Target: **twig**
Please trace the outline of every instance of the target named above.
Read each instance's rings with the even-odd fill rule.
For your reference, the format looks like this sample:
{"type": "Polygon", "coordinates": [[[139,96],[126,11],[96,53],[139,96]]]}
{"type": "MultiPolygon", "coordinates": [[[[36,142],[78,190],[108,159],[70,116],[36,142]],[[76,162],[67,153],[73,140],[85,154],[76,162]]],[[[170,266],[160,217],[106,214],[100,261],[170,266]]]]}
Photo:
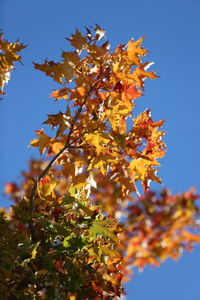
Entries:
{"type": "Polygon", "coordinates": [[[94,88],[97,83],[103,79],[100,78],[91,86],[84,99],[82,103],[76,113],[70,127],[67,138],[64,148],[59,151],[56,155],[49,163],[43,172],[39,175],[37,179],[34,183],[33,187],[31,191],[29,206],[29,218],[28,225],[31,237],[33,243],[37,242],[37,240],[35,228],[33,222],[33,213],[35,196],[39,182],[48,172],[56,162],[59,158],[68,148],[72,147],[71,145],[83,136],[83,135],[88,132],[84,132],[84,134],[82,134],[77,138],[71,142],[70,143],[71,134],[73,133],[75,125],[81,112],[83,107],[94,88]]]}
{"type": "Polygon", "coordinates": [[[87,133],[90,133],[97,130],[97,128],[94,129],[90,130],[88,130],[86,131],[76,138],[70,143],[69,142],[69,147],[67,148],[73,147],[71,145],[73,144],[87,133]]]}
{"type": "Polygon", "coordinates": [[[38,185],[40,181],[48,172],[51,168],[56,162],[61,155],[67,150],[67,149],[66,145],[61,151],[57,153],[57,154],[49,163],[45,169],[38,177],[33,186],[30,197],[29,209],[30,217],[29,222],[28,224],[31,235],[32,241],[35,242],[36,242],[35,231],[33,224],[32,216],[33,214],[33,206],[38,185]]]}

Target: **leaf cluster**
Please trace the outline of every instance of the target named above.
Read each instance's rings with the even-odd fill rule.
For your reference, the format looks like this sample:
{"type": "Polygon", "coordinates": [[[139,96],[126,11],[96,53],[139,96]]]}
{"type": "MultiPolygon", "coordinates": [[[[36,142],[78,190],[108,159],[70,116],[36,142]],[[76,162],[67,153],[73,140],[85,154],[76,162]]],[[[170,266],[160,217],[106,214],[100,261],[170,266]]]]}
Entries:
{"type": "MultiPolygon", "coordinates": [[[[70,52],[61,52],[61,63],[47,60],[42,64],[34,63],[35,67],[60,84],[60,89],[53,91],[51,95],[55,101],[63,100],[67,104],[64,111],[49,115],[44,124],[53,128],[53,135],[47,135],[43,129],[36,131],[36,137],[29,145],[38,149],[45,159],[30,161],[28,170],[22,173],[23,179],[22,184],[10,183],[6,184],[5,191],[15,203],[8,211],[1,209],[0,222],[0,229],[2,233],[0,240],[0,287],[3,299],[117,299],[124,294],[123,282],[129,279],[133,268],[143,269],[147,265],[158,265],[169,257],[175,259],[179,258],[183,249],[191,250],[195,243],[200,243],[200,236],[198,232],[199,198],[194,189],[173,197],[167,189],[158,194],[150,190],[150,181],[161,183],[161,178],[156,175],[160,164],[159,159],[165,155],[166,148],[163,138],[165,133],[162,129],[164,120],[154,121],[149,110],[142,111],[137,117],[134,113],[135,101],[143,95],[145,78],[154,79],[158,77],[154,71],[147,71],[152,62],[147,61],[143,62],[143,57],[149,53],[142,45],[143,37],[135,41],[131,39],[126,45],[119,45],[114,52],[110,50],[109,42],[100,42],[106,33],[97,24],[93,29],[86,28],[86,34],[77,31],[67,39],[75,50],[70,52]],[[138,191],[138,187],[144,189],[141,196],[138,191]]],[[[21,57],[14,53],[25,47],[15,44],[10,65],[21,57]]]]}
{"type": "Polygon", "coordinates": [[[9,81],[10,77],[10,73],[14,67],[14,63],[17,61],[20,61],[21,57],[18,53],[19,52],[26,47],[22,42],[20,45],[18,41],[11,43],[8,40],[4,39],[3,40],[3,35],[4,34],[0,33],[0,94],[4,94],[3,89],[5,84],[9,81]]]}

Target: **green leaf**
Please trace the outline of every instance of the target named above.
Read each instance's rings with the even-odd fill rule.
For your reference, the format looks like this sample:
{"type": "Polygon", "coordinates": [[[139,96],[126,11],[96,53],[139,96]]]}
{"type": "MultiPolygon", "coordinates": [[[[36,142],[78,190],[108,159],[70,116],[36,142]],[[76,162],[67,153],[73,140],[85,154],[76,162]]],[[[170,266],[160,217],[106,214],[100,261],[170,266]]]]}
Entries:
{"type": "Polygon", "coordinates": [[[65,237],[63,243],[64,248],[65,247],[69,247],[70,245],[70,244],[69,240],[73,237],[70,236],[72,235],[65,237]]]}
{"type": "Polygon", "coordinates": [[[72,204],[75,200],[75,198],[69,195],[65,196],[62,200],[62,206],[64,206],[68,204],[72,204]]]}
{"type": "Polygon", "coordinates": [[[117,238],[114,233],[113,233],[109,227],[109,223],[108,220],[96,220],[98,221],[94,221],[94,222],[90,229],[90,233],[94,236],[103,235],[103,236],[112,240],[116,242],[118,242],[117,238]]]}

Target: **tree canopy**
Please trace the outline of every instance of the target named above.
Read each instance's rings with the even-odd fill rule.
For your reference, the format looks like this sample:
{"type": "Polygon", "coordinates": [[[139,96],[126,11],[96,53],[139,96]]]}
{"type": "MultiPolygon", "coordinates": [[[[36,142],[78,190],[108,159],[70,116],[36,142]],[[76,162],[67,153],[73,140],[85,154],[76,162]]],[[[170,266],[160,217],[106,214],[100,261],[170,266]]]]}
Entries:
{"type": "MultiPolygon", "coordinates": [[[[143,59],[149,52],[142,47],[143,37],[137,40],[131,39],[126,45],[119,45],[113,52],[108,41],[104,40],[105,31],[97,25],[87,29],[82,33],[78,30],[67,39],[73,50],[62,52],[60,62],[46,59],[42,64],[34,63],[34,67],[60,84],[60,89],[52,91],[51,96],[54,101],[65,101],[66,105],[65,111],[49,115],[43,124],[52,127],[52,135],[47,134],[44,129],[36,130],[36,138],[30,142],[30,146],[38,149],[43,158],[31,160],[27,170],[22,173],[22,183],[6,183],[5,191],[15,203],[7,210],[2,207],[0,217],[0,226],[2,234],[0,238],[0,288],[4,299],[117,299],[124,294],[124,281],[129,280],[133,268],[143,269],[147,265],[159,266],[161,262],[169,258],[178,259],[183,249],[191,250],[194,244],[200,242],[197,218],[199,214],[199,207],[197,201],[199,197],[193,189],[178,195],[172,195],[169,190],[162,190],[159,194],[150,189],[150,181],[161,183],[161,179],[157,174],[160,164],[159,160],[165,155],[166,147],[164,140],[163,120],[153,120],[150,110],[146,110],[136,116],[134,111],[138,98],[142,97],[144,92],[145,79],[154,79],[158,77],[150,68],[152,63],[143,59]]],[[[4,94],[4,86],[8,81],[15,62],[20,60],[19,52],[26,47],[18,41],[14,43],[7,42],[1,34],[0,47],[0,80],[1,94],[4,94]]]]}

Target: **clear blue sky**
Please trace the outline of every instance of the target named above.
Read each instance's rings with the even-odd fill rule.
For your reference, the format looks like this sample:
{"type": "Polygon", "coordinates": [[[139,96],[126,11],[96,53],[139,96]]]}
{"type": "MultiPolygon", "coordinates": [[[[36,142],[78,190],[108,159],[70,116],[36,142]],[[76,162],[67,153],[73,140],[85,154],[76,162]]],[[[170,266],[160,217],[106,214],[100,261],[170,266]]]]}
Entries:
{"type": "MultiPolygon", "coordinates": [[[[138,38],[142,35],[146,35],[144,46],[151,51],[149,58],[155,62],[154,68],[161,77],[156,80],[147,82],[145,96],[138,100],[138,112],[151,107],[154,120],[166,119],[165,128],[168,132],[165,139],[168,147],[167,155],[162,161],[162,166],[159,173],[163,180],[163,185],[171,188],[174,194],[195,186],[200,193],[199,175],[200,121],[200,101],[199,96],[200,76],[199,72],[200,66],[200,40],[199,36],[200,26],[200,0],[145,0],[141,1],[129,0],[120,1],[108,0],[95,1],[89,0],[82,1],[52,0],[1,0],[0,8],[1,16],[0,28],[4,31],[7,38],[14,41],[18,38],[29,46],[23,53],[23,66],[18,64],[6,89],[7,97],[0,102],[1,166],[0,184],[2,190],[5,182],[20,179],[20,171],[26,168],[27,160],[39,154],[26,146],[35,137],[34,130],[42,128],[41,123],[46,120],[46,114],[55,113],[63,108],[62,103],[53,103],[49,96],[52,89],[56,89],[57,85],[49,78],[45,78],[44,74],[33,69],[32,61],[42,63],[45,58],[58,60],[62,50],[67,49],[67,43],[64,38],[77,28],[81,29],[96,23],[107,30],[107,37],[113,46],[125,43],[132,37],[138,38]]],[[[158,300],[199,300],[200,255],[199,246],[194,250],[190,255],[185,253],[179,262],[168,261],[158,269],[146,270],[142,273],[136,274],[135,279],[127,285],[128,300],[145,300],[149,299],[158,300]]],[[[0,206],[8,206],[9,202],[5,197],[0,206]]],[[[156,189],[162,188],[156,185],[156,189]]]]}

